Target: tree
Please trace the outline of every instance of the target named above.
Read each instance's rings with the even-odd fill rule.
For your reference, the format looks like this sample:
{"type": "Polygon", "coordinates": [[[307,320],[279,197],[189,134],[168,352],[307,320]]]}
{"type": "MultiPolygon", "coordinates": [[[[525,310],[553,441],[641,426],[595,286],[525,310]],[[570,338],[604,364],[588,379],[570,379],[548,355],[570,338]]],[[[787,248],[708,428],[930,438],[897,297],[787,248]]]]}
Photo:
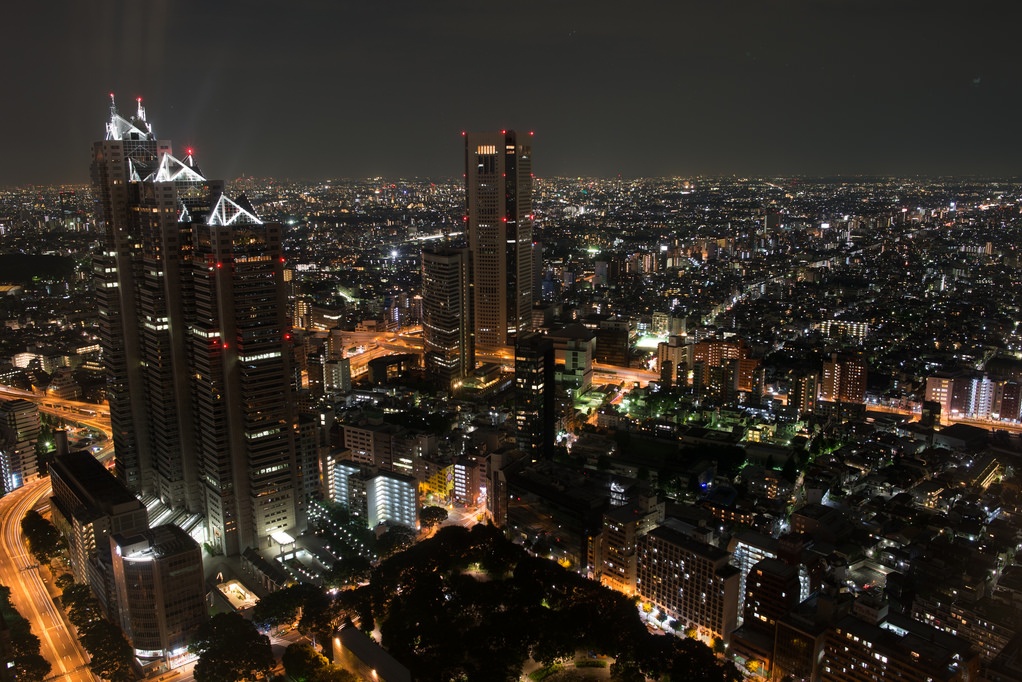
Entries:
{"type": "Polygon", "coordinates": [[[309,596],[310,590],[317,591],[315,587],[299,584],[273,592],[260,599],[253,610],[252,621],[261,627],[278,627],[285,624],[294,622],[298,619],[299,613],[309,596]]]}
{"type": "Polygon", "coordinates": [[[296,682],[358,682],[358,678],[350,672],[332,664],[312,646],[306,643],[297,643],[288,646],[282,657],[282,662],[288,676],[296,682]]]}
{"type": "Polygon", "coordinates": [[[440,525],[447,520],[449,516],[448,512],[445,508],[438,506],[426,506],[421,509],[419,516],[421,525],[425,528],[430,528],[440,525]]]}
{"type": "Polygon", "coordinates": [[[415,531],[403,525],[394,525],[377,540],[376,550],[381,559],[387,558],[412,546],[415,540],[415,531]]]}
{"type": "Polygon", "coordinates": [[[282,656],[282,663],[287,674],[296,682],[308,682],[318,670],[328,665],[330,661],[309,644],[305,643],[295,643],[287,647],[282,656]]]}
{"type": "Polygon", "coordinates": [[[51,664],[39,654],[41,640],[31,632],[30,624],[13,607],[10,601],[10,589],[0,584],[0,616],[8,629],[10,640],[11,667],[10,671],[13,679],[30,682],[41,682],[50,674],[51,664]]]}
{"type": "Polygon", "coordinates": [[[26,514],[21,523],[22,532],[28,541],[30,550],[37,561],[41,563],[47,563],[63,549],[63,541],[59,533],[51,523],[34,510],[30,510],[26,514]]]}
{"type": "Polygon", "coordinates": [[[119,628],[106,620],[97,620],[79,632],[82,644],[90,654],[89,668],[99,677],[110,682],[131,682],[137,678],[132,666],[133,650],[119,628]]]}
{"type": "Polygon", "coordinates": [[[236,613],[222,613],[214,616],[199,627],[188,650],[199,656],[194,671],[195,682],[221,682],[229,680],[248,680],[260,675],[267,675],[274,666],[274,660],[268,637],[259,634],[255,626],[236,613]]]}
{"type": "Polygon", "coordinates": [[[371,573],[372,565],[368,559],[358,554],[351,554],[334,563],[331,569],[323,577],[325,587],[342,587],[352,584],[360,583],[368,579],[371,573]]]}
{"type": "Polygon", "coordinates": [[[100,604],[93,595],[88,585],[80,584],[73,584],[63,591],[61,599],[68,612],[68,617],[72,624],[81,631],[90,624],[103,618],[100,604]]]}
{"type": "Polygon", "coordinates": [[[30,682],[43,682],[50,672],[52,668],[51,664],[38,653],[15,655],[12,664],[13,679],[30,682]]]}

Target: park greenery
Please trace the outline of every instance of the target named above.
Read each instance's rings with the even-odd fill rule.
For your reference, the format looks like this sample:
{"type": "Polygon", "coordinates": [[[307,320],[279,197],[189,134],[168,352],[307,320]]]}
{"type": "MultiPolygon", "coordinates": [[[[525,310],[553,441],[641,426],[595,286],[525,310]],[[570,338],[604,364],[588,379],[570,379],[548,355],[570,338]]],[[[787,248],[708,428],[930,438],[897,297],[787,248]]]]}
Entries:
{"type": "Polygon", "coordinates": [[[529,555],[492,526],[478,525],[470,529],[454,526],[442,527],[434,536],[384,560],[373,570],[370,584],[329,594],[302,587],[288,588],[292,596],[275,598],[255,616],[265,626],[298,620],[300,630],[324,643],[338,627],[353,625],[367,631],[379,626],[383,646],[410,670],[416,680],[516,680],[530,657],[546,668],[574,657],[579,650],[613,657],[612,678],[622,680],[660,679],[723,682],[739,679],[733,666],[719,662],[712,650],[696,640],[651,634],[640,617],[634,600],[546,560],[529,555]]]}
{"type": "Polygon", "coordinates": [[[345,669],[334,665],[311,645],[306,643],[296,643],[287,647],[282,657],[282,663],[289,678],[295,682],[358,682],[359,678],[352,673],[345,669]]]}
{"type": "Polygon", "coordinates": [[[9,672],[12,679],[30,682],[41,682],[50,674],[51,664],[40,655],[40,639],[31,630],[29,622],[18,613],[12,605],[10,588],[0,585],[0,614],[9,634],[11,665],[9,672]]]}
{"type": "MultiPolygon", "coordinates": [[[[129,682],[137,678],[133,667],[133,650],[118,626],[104,619],[101,606],[86,584],[70,584],[63,591],[61,600],[68,613],[68,618],[78,631],[79,640],[91,657],[89,667],[95,675],[111,682],[129,682]]],[[[67,584],[62,575],[57,581],[67,584]]]]}
{"type": "Polygon", "coordinates": [[[193,674],[196,682],[213,682],[250,680],[268,676],[275,664],[268,637],[259,633],[254,624],[236,613],[219,613],[202,624],[194,634],[189,650],[198,656],[193,674]]]}

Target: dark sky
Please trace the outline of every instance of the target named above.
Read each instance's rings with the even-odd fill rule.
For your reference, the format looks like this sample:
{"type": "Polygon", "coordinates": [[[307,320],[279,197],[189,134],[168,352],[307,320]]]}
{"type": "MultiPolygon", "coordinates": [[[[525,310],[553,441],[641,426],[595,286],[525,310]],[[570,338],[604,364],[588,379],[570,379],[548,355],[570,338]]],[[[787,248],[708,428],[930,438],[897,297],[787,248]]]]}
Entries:
{"type": "Polygon", "coordinates": [[[192,144],[206,173],[215,178],[248,175],[305,178],[386,176],[461,176],[461,131],[512,127],[534,131],[536,175],[855,174],[1018,174],[1022,155],[1022,59],[1017,2],[862,0],[529,0],[509,3],[483,0],[132,0],[58,0],[5,5],[0,45],[5,92],[0,121],[6,140],[0,185],[86,181],[90,144],[102,135],[109,91],[116,92],[122,112],[133,110],[135,96],[143,96],[158,136],[173,140],[176,151],[192,144]]]}

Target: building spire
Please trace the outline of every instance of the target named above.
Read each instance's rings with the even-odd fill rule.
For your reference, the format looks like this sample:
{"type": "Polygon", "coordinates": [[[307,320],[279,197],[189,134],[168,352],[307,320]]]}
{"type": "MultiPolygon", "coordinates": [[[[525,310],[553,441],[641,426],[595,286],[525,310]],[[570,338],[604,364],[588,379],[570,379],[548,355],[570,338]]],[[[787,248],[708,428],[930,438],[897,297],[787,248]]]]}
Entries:
{"type": "Polygon", "coordinates": [[[152,132],[152,127],[145,118],[145,109],[142,104],[142,97],[137,98],[137,113],[130,120],[126,119],[119,114],[116,105],[114,93],[110,93],[110,120],[106,126],[107,130],[106,140],[119,140],[137,136],[135,139],[155,139],[152,132]]]}

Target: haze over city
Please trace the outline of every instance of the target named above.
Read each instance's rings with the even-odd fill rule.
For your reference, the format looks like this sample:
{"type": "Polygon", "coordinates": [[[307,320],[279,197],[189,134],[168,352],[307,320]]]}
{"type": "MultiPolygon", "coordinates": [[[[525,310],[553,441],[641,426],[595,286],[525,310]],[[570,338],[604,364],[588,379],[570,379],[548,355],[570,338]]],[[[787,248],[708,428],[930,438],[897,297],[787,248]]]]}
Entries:
{"type": "Polygon", "coordinates": [[[1010,2],[945,2],[820,0],[701,2],[522,2],[511,5],[473,2],[224,2],[62,2],[17,4],[7,9],[9,31],[0,47],[7,68],[1,126],[8,134],[0,185],[86,181],[78,154],[95,136],[89,116],[113,90],[125,106],[139,95],[157,112],[158,134],[193,147],[228,179],[242,174],[294,178],[456,176],[464,171],[455,153],[460,130],[534,129],[543,146],[536,173],[546,176],[770,175],[1012,175],[1022,149],[1015,127],[1022,100],[1010,2]]]}

